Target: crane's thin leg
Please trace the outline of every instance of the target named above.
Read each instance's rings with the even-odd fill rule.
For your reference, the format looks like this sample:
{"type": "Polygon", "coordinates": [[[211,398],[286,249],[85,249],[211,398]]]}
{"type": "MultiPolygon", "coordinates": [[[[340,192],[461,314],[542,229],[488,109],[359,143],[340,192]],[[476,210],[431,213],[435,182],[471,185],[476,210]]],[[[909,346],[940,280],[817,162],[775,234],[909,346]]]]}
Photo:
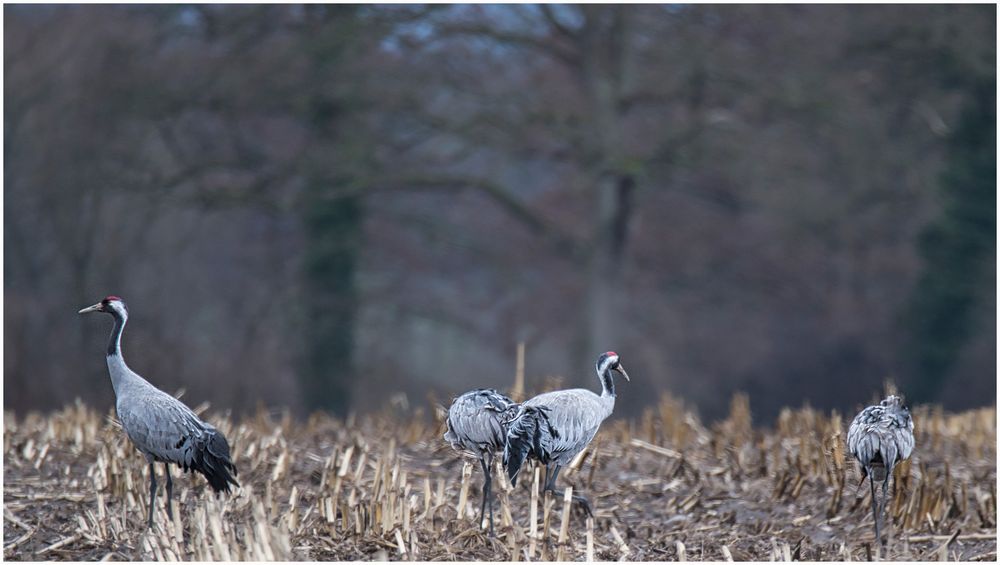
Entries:
{"type": "MultiPolygon", "coordinates": [[[[552,475],[547,477],[545,489],[556,493],[556,483],[558,475],[562,468],[562,465],[556,465],[555,464],[552,475]]],[[[582,505],[589,516],[593,516],[592,508],[588,500],[580,495],[572,495],[572,500],[582,505]]]]}
{"type": "Polygon", "coordinates": [[[481,510],[478,519],[477,527],[481,529],[485,511],[488,490],[488,486],[490,479],[490,474],[485,460],[485,456],[481,454],[480,459],[481,467],[484,474],[484,482],[482,490],[482,495],[481,510]]]}
{"type": "Polygon", "coordinates": [[[879,529],[879,517],[877,500],[875,487],[874,484],[874,478],[869,471],[869,478],[872,501],[871,499],[875,527],[876,541],[881,544],[881,537],[879,529]]]}
{"type": "Polygon", "coordinates": [[[584,509],[588,516],[593,517],[593,513],[591,505],[588,499],[582,496],[578,495],[573,495],[572,497],[573,501],[579,503],[584,509]]]}
{"type": "Polygon", "coordinates": [[[164,463],[164,466],[166,478],[166,494],[168,517],[171,522],[174,518],[172,510],[172,479],[170,469],[168,463],[164,463]]]}
{"type": "Polygon", "coordinates": [[[492,490],[492,472],[493,458],[492,454],[488,454],[487,459],[486,468],[490,471],[486,480],[486,489],[485,496],[487,497],[489,506],[490,534],[491,538],[494,534],[494,508],[492,490]]]}
{"type": "Polygon", "coordinates": [[[886,478],[883,482],[882,489],[883,494],[882,499],[882,508],[880,514],[883,514],[887,516],[887,523],[890,527],[890,537],[891,535],[891,528],[892,522],[891,515],[887,513],[888,494],[887,496],[888,487],[888,483],[891,477],[891,467],[887,472],[886,478]]]}
{"type": "Polygon", "coordinates": [[[858,484],[855,493],[855,496],[858,492],[863,486],[863,484],[868,475],[866,470],[865,467],[861,466],[860,469],[861,475],[862,477],[858,484]]]}
{"type": "Polygon", "coordinates": [[[155,501],[156,491],[155,468],[154,462],[150,461],[149,463],[150,481],[150,495],[149,512],[148,527],[152,530],[154,521],[155,501]]]}
{"type": "Polygon", "coordinates": [[[557,492],[555,487],[558,475],[561,470],[561,465],[554,464],[551,473],[547,473],[546,477],[546,481],[545,485],[544,490],[552,491],[553,493],[557,492]]]}
{"type": "Polygon", "coordinates": [[[552,463],[551,467],[547,464],[545,468],[546,471],[542,489],[543,497],[546,496],[546,493],[551,492],[553,497],[558,496],[555,487],[556,479],[561,468],[559,464],[552,463]]]}

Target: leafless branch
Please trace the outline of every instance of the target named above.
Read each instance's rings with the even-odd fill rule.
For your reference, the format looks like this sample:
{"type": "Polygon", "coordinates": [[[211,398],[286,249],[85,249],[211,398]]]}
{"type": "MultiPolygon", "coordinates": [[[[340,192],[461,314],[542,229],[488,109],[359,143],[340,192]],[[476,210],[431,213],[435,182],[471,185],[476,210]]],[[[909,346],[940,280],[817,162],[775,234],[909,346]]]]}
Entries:
{"type": "Polygon", "coordinates": [[[585,254],[584,246],[575,238],[516,198],[506,189],[497,183],[481,178],[457,175],[427,175],[414,174],[410,175],[375,177],[356,182],[350,189],[331,191],[330,198],[341,198],[370,195],[378,192],[405,189],[448,191],[477,190],[495,202],[498,206],[531,231],[540,236],[558,253],[573,260],[580,260],[585,254]]]}
{"type": "Polygon", "coordinates": [[[542,14],[548,24],[560,34],[573,41],[577,40],[577,32],[566,26],[559,20],[550,4],[540,4],[539,6],[542,14]]]}
{"type": "Polygon", "coordinates": [[[497,29],[487,25],[475,23],[449,23],[442,25],[439,31],[439,36],[443,38],[454,37],[480,37],[504,44],[517,46],[530,49],[540,54],[551,57],[571,67],[576,67],[579,62],[577,53],[548,38],[497,29]]]}

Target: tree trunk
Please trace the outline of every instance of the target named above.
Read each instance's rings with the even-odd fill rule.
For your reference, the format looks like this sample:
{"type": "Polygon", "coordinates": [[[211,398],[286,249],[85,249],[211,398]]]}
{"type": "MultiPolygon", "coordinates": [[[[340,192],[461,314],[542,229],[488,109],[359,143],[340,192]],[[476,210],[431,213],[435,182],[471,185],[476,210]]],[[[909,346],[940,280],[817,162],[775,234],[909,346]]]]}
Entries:
{"type": "Polygon", "coordinates": [[[594,356],[603,351],[616,348],[620,338],[618,313],[620,305],[618,289],[626,243],[627,228],[632,214],[632,197],[635,185],[634,179],[630,175],[620,174],[601,180],[598,202],[598,225],[587,267],[588,286],[585,298],[587,307],[586,336],[585,346],[587,355],[594,356]]]}
{"type": "Polygon", "coordinates": [[[305,407],[310,410],[329,410],[342,416],[350,409],[354,365],[353,354],[355,319],[358,301],[358,293],[355,280],[360,246],[362,242],[363,210],[359,197],[332,199],[327,196],[324,184],[317,182],[309,189],[304,214],[306,239],[304,274],[305,305],[304,366],[299,372],[305,407]]]}
{"type": "Polygon", "coordinates": [[[620,7],[589,7],[585,9],[587,20],[580,43],[582,83],[588,91],[593,117],[593,139],[600,156],[595,172],[594,216],[595,228],[591,235],[591,244],[586,267],[585,320],[582,344],[585,359],[615,347],[620,337],[617,315],[620,305],[618,288],[627,239],[627,232],[632,213],[632,201],[635,184],[634,176],[623,169],[622,139],[623,109],[619,103],[630,71],[626,12],[620,7]]]}

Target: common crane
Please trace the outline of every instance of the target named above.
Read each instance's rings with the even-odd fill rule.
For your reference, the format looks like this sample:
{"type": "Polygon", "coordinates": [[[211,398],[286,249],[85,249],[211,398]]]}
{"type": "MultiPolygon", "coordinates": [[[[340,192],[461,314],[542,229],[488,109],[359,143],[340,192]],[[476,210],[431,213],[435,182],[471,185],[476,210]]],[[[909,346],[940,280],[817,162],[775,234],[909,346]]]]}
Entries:
{"type": "MultiPolygon", "coordinates": [[[[503,462],[512,485],[516,485],[517,476],[527,456],[533,457],[546,467],[544,490],[555,491],[555,484],[560,470],[587,446],[594,438],[601,424],[613,411],[616,396],[612,371],[618,371],[628,382],[629,378],[621,364],[617,353],[609,351],[599,356],[595,369],[603,387],[600,396],[587,389],[574,389],[555,391],[541,394],[524,402],[509,427],[503,457],[503,462]]],[[[584,507],[588,513],[593,514],[589,503],[584,497],[574,496],[584,507]]]]}
{"type": "Polygon", "coordinates": [[[854,419],[848,431],[847,442],[850,453],[856,458],[860,465],[863,480],[867,477],[870,483],[873,513],[876,539],[881,543],[879,520],[881,514],[885,507],[887,487],[895,466],[910,456],[914,447],[913,424],[909,410],[899,396],[890,395],[879,404],[865,408],[854,419]],[[882,481],[882,506],[880,511],[876,498],[875,481],[882,481]]]}
{"type": "Polygon", "coordinates": [[[492,465],[494,454],[502,450],[505,444],[508,424],[515,414],[518,406],[514,401],[492,389],[477,389],[463,394],[455,399],[448,412],[447,427],[444,439],[450,443],[454,449],[470,453],[479,459],[484,475],[483,498],[478,522],[481,526],[488,498],[490,514],[490,533],[493,534],[492,465]]]}
{"type": "Polygon", "coordinates": [[[172,516],[172,482],[169,465],[173,462],[186,471],[196,471],[204,475],[215,492],[231,492],[230,484],[240,487],[235,478],[237,470],[230,457],[229,444],[221,432],[199,418],[184,404],[172,396],[158,389],[130,369],[124,361],[121,350],[121,336],[128,317],[127,305],[118,296],[108,296],[95,305],[82,309],[79,313],[101,312],[109,314],[115,319],[107,350],[107,363],[116,399],[116,412],[127,435],[149,464],[150,490],[148,526],[152,528],[154,520],[154,505],[156,493],[155,462],[163,462],[166,475],[167,513],[172,516]]]}

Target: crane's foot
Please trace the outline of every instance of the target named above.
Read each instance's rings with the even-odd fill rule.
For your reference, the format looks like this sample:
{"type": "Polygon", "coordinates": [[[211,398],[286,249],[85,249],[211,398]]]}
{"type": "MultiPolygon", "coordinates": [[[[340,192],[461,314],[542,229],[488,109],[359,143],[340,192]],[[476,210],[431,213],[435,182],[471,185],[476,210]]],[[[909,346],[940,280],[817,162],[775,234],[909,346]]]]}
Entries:
{"type": "Polygon", "coordinates": [[[588,517],[593,518],[594,516],[591,504],[587,499],[581,496],[577,495],[573,495],[572,500],[576,503],[581,507],[582,507],[588,517]]]}
{"type": "Polygon", "coordinates": [[[485,541],[493,551],[501,552],[506,549],[506,545],[498,537],[492,536],[488,536],[485,541]]]}
{"type": "Polygon", "coordinates": [[[487,536],[491,539],[495,537],[494,524],[491,518],[485,525],[481,520],[480,525],[480,530],[485,529],[487,536]]]}

